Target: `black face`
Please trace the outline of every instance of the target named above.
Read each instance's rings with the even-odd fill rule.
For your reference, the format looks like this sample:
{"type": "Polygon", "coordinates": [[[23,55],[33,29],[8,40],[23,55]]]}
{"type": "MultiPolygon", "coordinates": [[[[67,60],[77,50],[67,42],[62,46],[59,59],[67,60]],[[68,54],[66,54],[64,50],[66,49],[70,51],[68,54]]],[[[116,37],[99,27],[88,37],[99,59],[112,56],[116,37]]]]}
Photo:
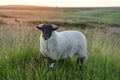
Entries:
{"type": "Polygon", "coordinates": [[[58,29],[60,27],[53,28],[53,25],[45,24],[41,25],[36,27],[42,31],[42,37],[46,40],[48,40],[51,36],[53,31],[58,29]]]}

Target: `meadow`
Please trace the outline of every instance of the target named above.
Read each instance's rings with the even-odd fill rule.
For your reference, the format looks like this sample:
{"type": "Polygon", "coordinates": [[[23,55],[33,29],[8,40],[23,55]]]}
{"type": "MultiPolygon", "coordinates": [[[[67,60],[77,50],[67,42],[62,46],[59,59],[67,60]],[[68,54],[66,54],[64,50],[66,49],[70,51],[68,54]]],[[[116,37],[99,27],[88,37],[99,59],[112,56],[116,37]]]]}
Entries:
{"type": "Polygon", "coordinates": [[[120,28],[119,30],[120,24],[120,8],[80,8],[82,9],[76,8],[71,8],[67,9],[63,8],[58,9],[54,8],[50,8],[28,7],[23,6],[17,8],[13,6],[12,7],[8,6],[3,6],[1,7],[0,8],[0,80],[120,80],[120,28]],[[40,34],[41,32],[35,29],[35,26],[40,23],[51,23],[56,24],[63,27],[57,31],[72,30],[76,30],[80,31],[84,33],[87,39],[88,45],[88,59],[84,62],[82,70],[79,69],[76,62],[76,56],[70,59],[60,60],[56,63],[55,67],[51,72],[48,68],[48,64],[46,59],[42,58],[42,56],[40,53],[39,48],[39,40],[40,34]],[[113,29],[110,28],[113,27],[113,29]]]}

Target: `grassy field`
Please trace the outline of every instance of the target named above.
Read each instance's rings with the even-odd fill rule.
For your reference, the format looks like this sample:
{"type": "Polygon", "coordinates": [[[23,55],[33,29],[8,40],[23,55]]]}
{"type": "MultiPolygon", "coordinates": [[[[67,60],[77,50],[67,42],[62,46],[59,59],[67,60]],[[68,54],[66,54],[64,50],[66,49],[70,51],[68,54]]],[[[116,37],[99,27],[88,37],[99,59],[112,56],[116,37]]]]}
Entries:
{"type": "Polygon", "coordinates": [[[29,7],[30,10],[26,10],[24,6],[24,9],[18,8],[12,9],[9,7],[2,7],[0,10],[0,80],[120,80],[120,31],[118,30],[109,30],[108,26],[112,27],[116,27],[115,25],[119,26],[120,16],[119,11],[120,13],[120,8],[98,9],[100,10],[93,8],[95,9],[59,9],[59,10],[48,8],[37,8],[39,7],[33,8],[29,7]],[[82,71],[80,71],[76,63],[76,56],[71,59],[69,59],[61,60],[57,62],[55,67],[52,72],[48,70],[48,65],[46,59],[42,58],[42,57],[39,51],[39,41],[40,31],[35,30],[35,25],[36,25],[41,22],[51,23],[52,19],[54,24],[55,22],[64,26],[58,31],[69,30],[76,30],[80,31],[84,33],[87,39],[88,43],[88,59],[84,62],[82,71]],[[95,26],[94,28],[89,28],[81,29],[81,27],[76,27],[76,23],[80,23],[89,24],[95,26]],[[67,25],[66,25],[62,23],[67,22],[67,25]],[[104,29],[102,28],[98,28],[100,27],[104,27],[104,29]],[[17,18],[18,22],[15,21],[17,18]],[[39,14],[37,13],[35,12],[40,12],[39,14]],[[41,12],[44,14],[40,14],[41,12]],[[108,11],[109,13],[106,12],[108,11]],[[91,22],[93,23],[88,23],[91,22]],[[99,24],[102,23],[104,24],[99,24]]]}

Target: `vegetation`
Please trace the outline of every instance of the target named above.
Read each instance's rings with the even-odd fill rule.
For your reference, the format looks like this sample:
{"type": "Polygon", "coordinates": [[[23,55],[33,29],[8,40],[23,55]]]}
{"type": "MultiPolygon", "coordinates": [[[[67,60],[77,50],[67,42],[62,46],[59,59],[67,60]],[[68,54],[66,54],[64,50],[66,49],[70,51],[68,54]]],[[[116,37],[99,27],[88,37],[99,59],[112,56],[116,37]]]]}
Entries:
{"type": "MultiPolygon", "coordinates": [[[[39,47],[39,41],[40,31],[35,30],[35,25],[39,24],[39,19],[37,24],[36,22],[38,18],[36,18],[35,22],[29,22],[29,20],[25,18],[24,20],[22,19],[17,18],[20,22],[19,21],[15,22],[14,19],[17,19],[15,18],[3,18],[3,21],[6,21],[7,24],[3,25],[0,26],[0,80],[120,80],[120,51],[120,31],[118,30],[101,29],[95,26],[101,26],[100,24],[93,25],[96,27],[92,28],[85,28],[84,30],[79,27],[76,27],[75,23],[68,25],[71,23],[68,21],[67,25],[60,23],[68,27],[64,27],[60,30],[72,30],[72,29],[80,31],[84,33],[87,38],[88,46],[88,59],[84,62],[82,70],[79,69],[77,64],[76,61],[76,56],[70,59],[60,60],[56,63],[55,67],[51,72],[48,68],[48,64],[45,58],[42,58],[42,55],[40,54],[39,47]],[[72,26],[70,27],[67,26],[72,26]]],[[[96,10],[98,9],[91,9],[95,11],[93,13],[90,8],[86,9],[82,9],[79,11],[84,13],[79,14],[79,12],[73,12],[73,10],[80,10],[78,9],[68,9],[66,13],[66,9],[62,9],[61,12],[65,16],[61,15],[59,19],[62,19],[62,22],[66,22],[62,18],[63,16],[63,18],[71,20],[71,16],[73,16],[72,19],[76,19],[78,22],[82,18],[80,17],[78,21],[78,15],[79,16],[81,16],[85,15],[86,18],[90,16],[90,12],[92,14],[91,16],[93,19],[97,15],[96,19],[100,14],[99,18],[104,20],[107,22],[109,19],[115,21],[112,23],[119,25],[119,23],[115,22],[116,21],[120,19],[112,16],[115,16],[116,16],[120,15],[117,13],[119,8],[115,9],[103,9],[103,11],[107,11],[110,13],[108,14],[113,14],[115,15],[111,16],[106,14],[102,15],[101,16],[102,12],[97,12],[96,10]],[[105,18],[107,19],[100,18],[103,16],[107,17],[105,18]],[[114,14],[114,12],[109,12],[111,11],[116,11],[116,13],[114,14]],[[93,14],[94,17],[92,17],[93,14]]],[[[0,15],[1,14],[3,14],[1,12],[5,10],[1,9],[0,15]]],[[[23,15],[20,12],[19,16],[23,15]]],[[[48,17],[48,22],[51,21],[48,17]]],[[[37,14],[34,11],[33,12],[33,14],[37,14]]],[[[101,25],[104,27],[106,27],[106,25],[101,25]]],[[[85,18],[86,22],[88,22],[87,19],[86,20],[85,18]]],[[[111,25],[111,20],[110,22],[108,21],[111,25]]],[[[23,12],[25,11],[27,10],[23,10],[23,12]]],[[[12,16],[14,13],[13,11],[12,16]]],[[[26,14],[27,16],[26,12],[24,15],[26,14]]],[[[52,14],[51,14],[51,15],[55,16],[52,14]]],[[[100,20],[96,21],[97,22],[100,20]]]]}
{"type": "MultiPolygon", "coordinates": [[[[119,80],[120,78],[119,73],[120,75],[120,54],[120,49],[119,51],[120,43],[119,41],[120,37],[120,33],[115,33],[107,31],[106,32],[99,30],[94,29],[90,30],[89,29],[83,30],[81,30],[77,28],[76,29],[81,31],[86,35],[88,42],[88,54],[89,58],[86,60],[85,61],[82,71],[80,71],[76,63],[76,55],[75,57],[71,59],[67,59],[58,61],[53,71],[49,71],[48,69],[48,65],[46,59],[42,58],[42,57],[39,51],[39,40],[40,32],[33,29],[35,28],[31,27],[24,26],[22,29],[18,27],[16,31],[16,27],[12,27],[3,26],[5,27],[1,27],[0,38],[0,75],[1,80],[12,80],[10,79],[17,80],[56,80],[54,79],[59,80],[80,80],[78,79],[88,80],[92,79],[97,80],[119,80]]],[[[70,28],[68,29],[72,29],[74,28],[70,28]]]]}
{"type": "Polygon", "coordinates": [[[3,25],[7,24],[2,20],[0,20],[0,26],[3,25]]]}

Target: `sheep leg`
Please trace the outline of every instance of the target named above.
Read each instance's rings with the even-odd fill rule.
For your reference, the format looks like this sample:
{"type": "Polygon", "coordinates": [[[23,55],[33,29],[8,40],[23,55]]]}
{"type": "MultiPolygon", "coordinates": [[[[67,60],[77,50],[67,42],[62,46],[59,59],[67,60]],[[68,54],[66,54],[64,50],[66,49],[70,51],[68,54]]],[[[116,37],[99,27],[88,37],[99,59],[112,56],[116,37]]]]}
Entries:
{"type": "Polygon", "coordinates": [[[55,63],[51,63],[49,66],[50,69],[53,69],[55,63]]]}
{"type": "Polygon", "coordinates": [[[53,69],[56,61],[49,58],[48,60],[49,64],[49,69],[53,69]]]}
{"type": "Polygon", "coordinates": [[[80,68],[81,70],[84,58],[79,57],[78,59],[77,57],[77,61],[78,65],[80,68]]]}

